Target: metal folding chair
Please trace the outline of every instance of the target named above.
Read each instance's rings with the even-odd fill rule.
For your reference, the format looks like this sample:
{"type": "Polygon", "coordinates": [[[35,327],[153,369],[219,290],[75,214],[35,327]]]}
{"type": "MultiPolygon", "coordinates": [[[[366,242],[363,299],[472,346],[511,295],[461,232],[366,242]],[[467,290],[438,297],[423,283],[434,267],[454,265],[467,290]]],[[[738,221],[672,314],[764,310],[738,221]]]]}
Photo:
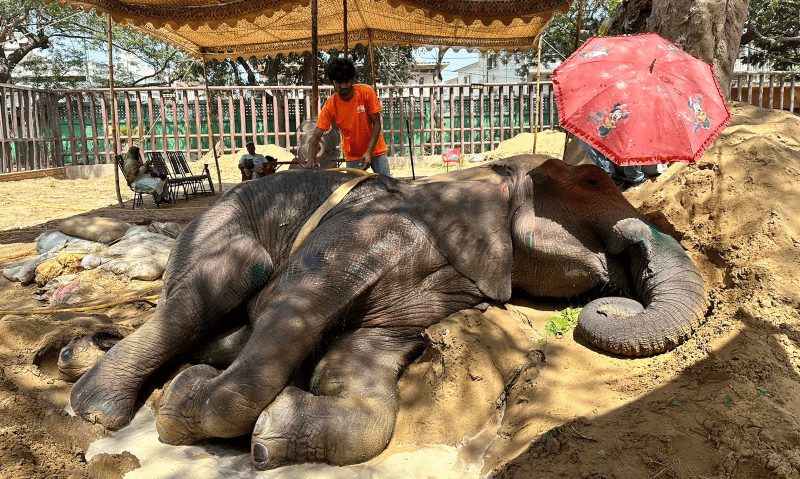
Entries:
{"type": "Polygon", "coordinates": [[[166,164],[162,153],[158,151],[147,151],[145,156],[151,167],[158,175],[164,175],[166,178],[168,193],[170,201],[176,201],[179,187],[184,190],[184,198],[188,200],[188,195],[186,191],[186,185],[188,182],[182,178],[176,177],[171,173],[166,164]]]}
{"type": "Polygon", "coordinates": [[[214,194],[213,182],[210,175],[207,163],[204,167],[202,174],[198,175],[193,174],[182,151],[167,151],[166,154],[176,178],[182,178],[191,189],[190,195],[195,196],[205,196],[214,194]],[[205,186],[206,181],[208,182],[208,190],[205,186]]]}

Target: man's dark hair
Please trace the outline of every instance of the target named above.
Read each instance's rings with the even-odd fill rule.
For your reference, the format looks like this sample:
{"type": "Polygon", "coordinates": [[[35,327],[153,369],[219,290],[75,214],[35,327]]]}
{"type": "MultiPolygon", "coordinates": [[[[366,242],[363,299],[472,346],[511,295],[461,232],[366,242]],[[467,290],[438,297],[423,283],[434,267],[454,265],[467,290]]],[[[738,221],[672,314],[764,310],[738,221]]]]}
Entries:
{"type": "Polygon", "coordinates": [[[337,58],[326,66],[326,74],[329,82],[337,81],[338,82],[344,82],[352,80],[355,76],[356,72],[354,63],[351,60],[342,58],[337,58]]]}

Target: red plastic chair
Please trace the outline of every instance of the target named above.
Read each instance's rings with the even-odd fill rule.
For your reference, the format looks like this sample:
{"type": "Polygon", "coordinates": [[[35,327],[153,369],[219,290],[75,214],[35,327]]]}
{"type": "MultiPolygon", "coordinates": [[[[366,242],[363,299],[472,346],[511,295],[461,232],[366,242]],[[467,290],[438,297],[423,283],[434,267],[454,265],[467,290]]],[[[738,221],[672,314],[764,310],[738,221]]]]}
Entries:
{"type": "Polygon", "coordinates": [[[461,157],[461,152],[460,148],[452,148],[445,151],[442,155],[443,162],[446,166],[446,171],[449,171],[449,163],[457,163],[460,170],[461,168],[461,162],[460,155],[461,157]]]}

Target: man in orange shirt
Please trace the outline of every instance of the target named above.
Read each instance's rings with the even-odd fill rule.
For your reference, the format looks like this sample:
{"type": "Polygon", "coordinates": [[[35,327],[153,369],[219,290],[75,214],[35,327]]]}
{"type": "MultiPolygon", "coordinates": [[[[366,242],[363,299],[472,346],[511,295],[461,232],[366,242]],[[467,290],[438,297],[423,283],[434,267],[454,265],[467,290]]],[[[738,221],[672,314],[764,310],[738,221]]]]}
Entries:
{"type": "Polygon", "coordinates": [[[348,59],[338,58],[326,67],[326,73],[336,92],[326,102],[321,112],[316,126],[312,143],[311,158],[316,159],[320,141],[325,132],[335,123],[342,133],[342,148],[347,161],[347,167],[365,170],[371,166],[373,171],[379,174],[391,176],[387,155],[388,148],[382,136],[382,106],[374,90],[367,85],[352,83],[356,73],[354,63],[348,59]]]}

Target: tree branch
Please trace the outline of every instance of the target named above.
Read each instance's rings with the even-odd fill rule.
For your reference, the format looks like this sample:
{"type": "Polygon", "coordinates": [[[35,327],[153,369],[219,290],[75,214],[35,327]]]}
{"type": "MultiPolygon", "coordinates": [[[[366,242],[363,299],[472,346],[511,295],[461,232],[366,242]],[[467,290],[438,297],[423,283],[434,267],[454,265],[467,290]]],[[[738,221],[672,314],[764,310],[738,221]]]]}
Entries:
{"type": "Polygon", "coordinates": [[[177,51],[173,51],[163,62],[158,70],[156,70],[153,74],[142,77],[133,82],[132,86],[136,85],[141,81],[151,78],[155,78],[166,70],[167,66],[172,58],[177,54],[177,51]]]}

